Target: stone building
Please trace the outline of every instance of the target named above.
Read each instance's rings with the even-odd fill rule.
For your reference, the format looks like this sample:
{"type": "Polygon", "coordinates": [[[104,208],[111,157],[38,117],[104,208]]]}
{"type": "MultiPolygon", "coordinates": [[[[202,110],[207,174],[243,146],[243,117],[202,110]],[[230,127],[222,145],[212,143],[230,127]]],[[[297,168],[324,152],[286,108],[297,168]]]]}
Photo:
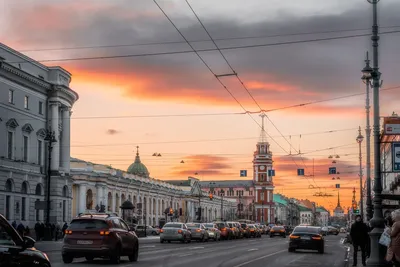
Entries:
{"type": "Polygon", "coordinates": [[[72,74],[60,67],[48,67],[0,43],[0,189],[0,212],[10,221],[20,221],[31,228],[38,221],[45,221],[44,201],[47,190],[48,147],[45,138],[48,130],[54,132],[56,141],[53,145],[50,164],[51,172],[51,205],[50,222],[61,222],[70,218],[71,191],[70,166],[70,121],[71,109],[78,98],[78,94],[69,87],[72,74]]]}

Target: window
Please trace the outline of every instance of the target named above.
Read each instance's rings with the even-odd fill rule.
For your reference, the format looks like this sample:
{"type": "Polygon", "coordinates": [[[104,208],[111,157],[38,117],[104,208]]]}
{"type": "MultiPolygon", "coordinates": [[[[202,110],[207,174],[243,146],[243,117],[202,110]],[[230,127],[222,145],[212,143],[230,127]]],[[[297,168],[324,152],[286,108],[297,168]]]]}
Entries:
{"type": "Polygon", "coordinates": [[[10,131],[8,131],[8,135],[7,148],[7,158],[9,159],[13,159],[13,154],[14,142],[13,138],[14,140],[14,133],[10,131]]]}
{"type": "Polygon", "coordinates": [[[28,136],[23,136],[23,161],[28,162],[28,136]]]}
{"type": "Polygon", "coordinates": [[[264,192],[261,192],[260,195],[261,200],[264,201],[264,192]]]}
{"type": "Polygon", "coordinates": [[[24,221],[26,220],[26,198],[24,197],[22,197],[21,206],[21,220],[24,221]]]}
{"type": "Polygon", "coordinates": [[[3,246],[14,246],[16,245],[14,241],[13,242],[13,238],[10,234],[10,231],[2,225],[0,225],[0,245],[3,246]]]}
{"type": "Polygon", "coordinates": [[[29,98],[30,97],[26,96],[24,98],[24,107],[25,109],[29,109],[29,98]]]}
{"type": "Polygon", "coordinates": [[[9,103],[14,104],[14,90],[11,90],[10,88],[9,93],[9,101],[8,99],[9,103]]]}
{"type": "MultiPolygon", "coordinates": [[[[36,221],[40,221],[40,210],[38,209],[36,209],[36,215],[35,213],[36,221]]],[[[41,201],[38,199],[36,199],[36,201],[41,201]]]]}
{"type": "Polygon", "coordinates": [[[8,194],[6,197],[6,203],[5,203],[6,205],[5,216],[7,220],[10,220],[10,208],[11,198],[8,194]]]}
{"type": "Polygon", "coordinates": [[[43,115],[43,102],[39,101],[39,114],[43,115]]]}
{"type": "Polygon", "coordinates": [[[40,140],[38,140],[38,156],[37,154],[38,158],[38,161],[37,161],[40,166],[42,165],[42,141],[40,140]]]}
{"type": "Polygon", "coordinates": [[[253,191],[249,191],[249,195],[252,196],[253,195],[253,191]]]}

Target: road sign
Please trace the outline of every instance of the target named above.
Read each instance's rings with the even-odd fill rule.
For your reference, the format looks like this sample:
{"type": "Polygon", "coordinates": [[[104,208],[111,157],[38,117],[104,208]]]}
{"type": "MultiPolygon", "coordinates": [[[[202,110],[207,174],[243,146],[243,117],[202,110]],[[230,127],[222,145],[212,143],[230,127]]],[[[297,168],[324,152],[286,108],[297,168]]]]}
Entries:
{"type": "Polygon", "coordinates": [[[336,174],[336,167],[329,167],[329,174],[336,174]]]}
{"type": "Polygon", "coordinates": [[[240,170],[240,177],[247,177],[247,170],[240,170]]]}
{"type": "Polygon", "coordinates": [[[400,117],[398,116],[392,116],[390,117],[385,117],[384,120],[383,124],[384,126],[384,134],[389,135],[396,135],[400,134],[400,117]]]}
{"type": "Polygon", "coordinates": [[[304,176],[304,172],[305,174],[304,169],[298,169],[297,171],[297,175],[300,176],[304,176]]]}
{"type": "Polygon", "coordinates": [[[400,142],[394,142],[392,145],[392,160],[393,158],[392,166],[392,170],[395,172],[400,172],[400,142]]]}
{"type": "Polygon", "coordinates": [[[336,184],[336,186],[335,184],[336,188],[340,188],[340,184],[336,184]]]}
{"type": "Polygon", "coordinates": [[[275,170],[268,170],[268,176],[275,176],[275,170]]]}

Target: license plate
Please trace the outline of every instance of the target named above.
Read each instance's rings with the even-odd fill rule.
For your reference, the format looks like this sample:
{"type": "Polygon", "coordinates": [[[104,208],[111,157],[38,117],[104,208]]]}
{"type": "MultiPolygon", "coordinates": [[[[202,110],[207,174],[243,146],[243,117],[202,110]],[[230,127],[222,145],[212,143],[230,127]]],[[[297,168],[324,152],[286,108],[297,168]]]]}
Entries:
{"type": "Polygon", "coordinates": [[[303,240],[310,240],[311,238],[307,236],[304,236],[300,238],[303,240]]]}
{"type": "Polygon", "coordinates": [[[78,239],[77,244],[85,245],[89,245],[94,243],[93,242],[92,240],[79,240],[78,239]]]}

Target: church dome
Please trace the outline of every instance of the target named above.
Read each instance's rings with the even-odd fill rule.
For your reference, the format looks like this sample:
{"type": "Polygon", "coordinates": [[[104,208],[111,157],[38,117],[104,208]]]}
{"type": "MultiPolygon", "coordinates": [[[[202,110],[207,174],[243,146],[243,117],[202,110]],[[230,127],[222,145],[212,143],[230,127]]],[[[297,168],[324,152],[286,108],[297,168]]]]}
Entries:
{"type": "Polygon", "coordinates": [[[134,163],[131,164],[128,168],[127,172],[141,177],[149,178],[149,172],[146,166],[141,162],[139,154],[139,147],[137,147],[137,151],[134,163]]]}

